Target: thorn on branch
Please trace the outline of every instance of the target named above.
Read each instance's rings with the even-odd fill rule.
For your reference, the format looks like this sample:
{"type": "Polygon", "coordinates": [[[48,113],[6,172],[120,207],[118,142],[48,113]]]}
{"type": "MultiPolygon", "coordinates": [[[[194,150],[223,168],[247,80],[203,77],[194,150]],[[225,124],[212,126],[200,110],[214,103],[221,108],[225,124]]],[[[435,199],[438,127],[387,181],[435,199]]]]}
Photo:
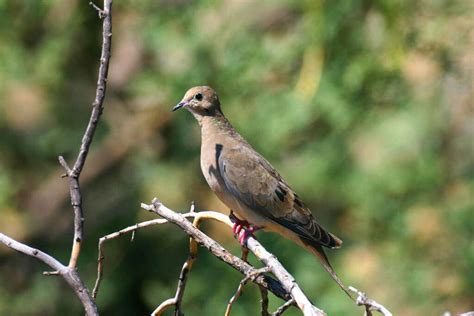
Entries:
{"type": "Polygon", "coordinates": [[[61,176],[62,178],[70,176],[72,171],[71,170],[63,156],[60,156],[59,155],[58,160],[61,166],[65,169],[66,172],[67,173],[61,176]]]}
{"type": "Polygon", "coordinates": [[[44,270],[43,275],[48,276],[53,276],[60,275],[60,271],[45,271],[44,270]]]}

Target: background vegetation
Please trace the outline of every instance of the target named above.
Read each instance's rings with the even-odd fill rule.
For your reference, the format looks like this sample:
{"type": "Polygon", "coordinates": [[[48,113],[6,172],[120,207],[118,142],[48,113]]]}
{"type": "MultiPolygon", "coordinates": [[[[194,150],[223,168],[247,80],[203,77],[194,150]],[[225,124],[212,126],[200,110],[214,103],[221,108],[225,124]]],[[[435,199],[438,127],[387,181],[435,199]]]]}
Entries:
{"type": "MultiPolygon", "coordinates": [[[[190,86],[208,84],[218,90],[226,115],[255,148],[268,158],[312,209],[321,222],[345,241],[343,249],[329,253],[336,270],[345,282],[359,287],[399,315],[439,315],[447,310],[457,313],[474,309],[474,239],[473,60],[474,43],[472,2],[467,0],[403,1],[399,0],[317,1],[239,1],[139,0],[114,2],[112,59],[104,114],[82,177],[87,237],[78,267],[90,287],[95,277],[98,237],[153,216],[139,209],[139,203],[157,196],[170,208],[185,210],[193,199],[199,208],[228,212],[207,187],[199,168],[199,128],[189,113],[169,113],[190,86]]],[[[94,10],[84,1],[18,1],[0,0],[0,231],[48,252],[66,262],[72,237],[72,210],[69,204],[67,180],[60,178],[59,153],[71,160],[75,157],[90,111],[98,66],[101,25],[94,10]]],[[[165,226],[139,231],[133,243],[126,237],[108,243],[105,279],[97,302],[103,315],[145,315],[174,292],[180,267],[187,255],[187,237],[175,227],[165,226]]],[[[46,266],[0,246],[0,315],[81,315],[81,306],[63,280],[40,275],[46,266]]],[[[272,234],[259,233],[259,239],[282,260],[316,304],[332,315],[361,315],[309,253],[272,234]]],[[[242,276],[202,250],[189,281],[184,305],[188,315],[220,315],[242,276]]],[[[233,315],[258,315],[258,293],[251,285],[233,309],[233,315]]],[[[238,254],[238,246],[227,227],[208,225],[205,231],[238,254]]],[[[287,315],[299,315],[295,309],[287,315]]]]}

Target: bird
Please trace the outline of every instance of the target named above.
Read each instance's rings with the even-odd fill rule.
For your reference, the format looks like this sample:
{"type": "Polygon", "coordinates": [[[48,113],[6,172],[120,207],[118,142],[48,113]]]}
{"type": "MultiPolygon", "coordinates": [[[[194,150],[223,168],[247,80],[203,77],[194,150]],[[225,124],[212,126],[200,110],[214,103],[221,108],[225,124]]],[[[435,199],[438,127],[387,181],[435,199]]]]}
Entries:
{"type": "Polygon", "coordinates": [[[201,130],[201,147],[200,162],[202,173],[210,188],[225,205],[230,209],[230,216],[234,221],[233,231],[243,247],[248,237],[258,230],[262,230],[277,233],[308,250],[317,257],[324,268],[347,295],[352,298],[350,294],[332,267],[323,248],[335,249],[341,247],[342,240],[324,228],[316,221],[311,212],[302,200],[265,158],[254,149],[234,128],[224,115],[221,106],[217,93],[210,86],[196,86],[188,90],[180,102],[172,108],[173,112],[182,108],[188,110],[199,123],[201,130]]]}

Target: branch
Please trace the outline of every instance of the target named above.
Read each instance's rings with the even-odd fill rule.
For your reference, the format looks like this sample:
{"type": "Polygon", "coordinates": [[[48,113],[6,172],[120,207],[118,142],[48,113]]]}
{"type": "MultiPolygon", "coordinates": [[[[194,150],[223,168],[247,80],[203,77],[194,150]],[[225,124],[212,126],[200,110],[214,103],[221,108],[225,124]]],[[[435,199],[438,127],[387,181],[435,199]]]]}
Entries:
{"type": "MultiPolygon", "coordinates": [[[[97,277],[93,293],[93,298],[97,297],[103,275],[104,262],[105,256],[105,242],[129,233],[133,233],[138,229],[152,226],[160,224],[168,223],[168,219],[156,219],[133,225],[100,238],[98,247],[99,251],[98,258],[98,268],[97,277]]],[[[216,242],[195,228],[198,231],[203,234],[205,239],[209,241],[213,248],[213,253],[219,258],[230,265],[235,269],[245,275],[252,273],[257,270],[246,262],[231,254],[216,242]],[[216,255],[215,252],[219,253],[216,255]]],[[[254,282],[262,286],[270,291],[275,295],[286,301],[290,299],[290,295],[284,290],[280,282],[266,275],[257,277],[254,282]]],[[[184,218],[194,218],[193,225],[197,226],[202,219],[208,219],[215,220],[229,224],[231,223],[226,216],[220,213],[208,211],[200,212],[192,212],[177,215],[184,218]]],[[[194,260],[197,253],[197,245],[194,239],[190,237],[190,255],[194,260]]],[[[161,305],[166,305],[173,306],[172,298],[161,305]]],[[[187,268],[190,269],[192,265],[188,265],[187,268]]],[[[186,267],[183,264],[183,269],[186,267]]],[[[184,220],[190,224],[187,220],[184,220]]]]}
{"type": "Polygon", "coordinates": [[[84,220],[82,206],[82,201],[79,180],[100,116],[103,110],[103,101],[105,96],[107,76],[110,56],[112,19],[111,12],[112,0],[104,0],[104,9],[99,9],[94,5],[95,9],[100,11],[99,16],[103,21],[103,37],[99,71],[95,99],[92,105],[92,113],[83,137],[79,153],[72,170],[62,156],[58,157],[60,163],[66,171],[65,176],[69,177],[71,203],[74,210],[74,236],[70,259],[68,266],[63,265],[57,260],[51,256],[37,249],[28,246],[0,233],[0,242],[17,251],[42,261],[54,270],[53,272],[45,272],[44,275],[61,275],[74,291],[80,300],[87,315],[99,315],[95,301],[92,297],[79,276],[76,268],[82,242],[83,238],[83,224],[84,220]]]}
{"type": "Polygon", "coordinates": [[[64,265],[51,256],[37,249],[30,247],[15,240],[1,233],[0,234],[0,242],[6,245],[6,246],[19,252],[35,258],[38,260],[43,262],[56,271],[57,271],[57,274],[61,275],[74,291],[80,300],[85,310],[87,316],[92,316],[99,315],[96,304],[90,295],[88,290],[80,278],[76,269],[64,265]]]}
{"type": "Polygon", "coordinates": [[[83,239],[83,227],[84,219],[79,178],[85,163],[91,143],[93,139],[97,125],[103,110],[103,105],[106,89],[106,84],[110,57],[112,28],[112,17],[111,12],[112,0],[104,0],[104,9],[99,9],[94,4],[94,8],[99,11],[99,17],[103,19],[103,25],[102,46],[95,99],[92,105],[92,112],[85,132],[83,136],[79,153],[72,169],[68,165],[62,156],[58,157],[59,162],[66,171],[66,176],[69,177],[69,181],[71,204],[74,211],[74,233],[73,242],[69,264],[69,267],[74,268],[77,266],[77,261],[80,253],[81,243],[83,239]]]}
{"type": "MultiPolygon", "coordinates": [[[[269,316],[268,309],[268,293],[267,289],[259,285],[259,290],[261,294],[261,301],[260,299],[261,307],[261,315],[264,316],[269,316]]],[[[294,303],[293,301],[292,304],[294,303]]]]}
{"type": "MultiPolygon", "coordinates": [[[[131,233],[134,234],[138,229],[171,222],[183,229],[190,237],[190,253],[181,270],[178,284],[175,296],[162,302],[151,315],[158,316],[165,311],[174,306],[176,315],[182,315],[181,305],[188,275],[197,256],[197,245],[201,244],[217,257],[246,276],[240,283],[236,293],[231,299],[226,310],[226,315],[229,315],[232,305],[240,295],[245,284],[250,280],[258,285],[261,293],[261,315],[266,316],[276,316],[281,315],[291,306],[296,305],[306,315],[326,315],[322,311],[313,306],[305,296],[294,279],[283,267],[273,255],[266,251],[260,243],[252,237],[247,240],[248,250],[252,251],[259,260],[265,263],[264,270],[255,268],[243,260],[231,254],[215,241],[199,230],[199,222],[204,219],[218,221],[232,227],[231,219],[221,213],[210,211],[194,212],[194,204],[192,204],[191,209],[188,213],[177,213],[165,207],[158,200],[154,199],[151,205],[141,204],[142,208],[160,215],[165,218],[152,220],[136,224],[102,237],[99,242],[98,274],[92,297],[96,298],[101,280],[103,276],[104,245],[106,241],[131,233]],[[273,313],[268,313],[268,303],[267,290],[286,301],[273,313]],[[269,271],[276,275],[276,280],[262,273],[269,271]],[[186,218],[194,218],[193,223],[189,222],[186,218]]],[[[358,295],[357,304],[366,306],[366,316],[371,316],[371,310],[378,311],[386,316],[392,315],[385,307],[370,299],[363,293],[350,286],[350,291],[355,291],[358,295]]]]}
{"type": "Polygon", "coordinates": [[[372,314],[371,310],[372,311],[377,311],[384,315],[385,316],[392,316],[392,313],[386,308],[382,305],[371,299],[367,297],[366,293],[360,291],[354,287],[350,286],[349,285],[349,290],[357,294],[358,296],[356,300],[357,305],[361,306],[365,306],[366,310],[366,316],[371,316],[372,314]]]}
{"type": "Polygon", "coordinates": [[[292,299],[286,302],[278,308],[275,312],[270,315],[272,316],[279,316],[283,314],[286,310],[294,304],[294,300],[292,299]]]}
{"type": "MultiPolygon", "coordinates": [[[[150,206],[142,203],[141,208],[158,214],[181,228],[198,243],[206,248],[217,257],[235,268],[245,275],[249,275],[255,269],[242,260],[232,255],[219,244],[192,225],[184,216],[169,209],[162,204],[155,198],[150,206]]],[[[258,259],[264,263],[276,277],[279,282],[278,285],[283,287],[283,293],[288,294],[294,299],[296,304],[305,315],[326,315],[323,311],[315,307],[304,294],[294,279],[278,261],[275,256],[271,254],[256,240],[251,236],[247,241],[247,245],[250,251],[252,251],[258,259]]],[[[232,226],[230,219],[223,214],[215,212],[201,212],[196,214],[206,213],[207,216],[227,224],[228,226],[232,226]]],[[[271,283],[261,282],[268,278],[260,276],[255,279],[255,283],[265,286],[271,291],[275,293],[271,283]]],[[[281,289],[278,289],[277,296],[282,297],[281,289]]],[[[284,295],[285,302],[290,299],[288,295],[284,295]]]]}
{"type": "Polygon", "coordinates": [[[224,315],[226,316],[230,316],[230,311],[231,313],[232,306],[238,298],[242,295],[243,289],[243,288],[247,283],[249,281],[254,279],[259,275],[269,272],[269,268],[268,267],[264,267],[264,268],[259,269],[248,275],[241,281],[240,282],[235,294],[232,297],[229,301],[224,315]]]}
{"type": "Polygon", "coordinates": [[[98,267],[97,276],[93,290],[92,297],[96,300],[100,286],[103,276],[103,262],[105,258],[105,252],[104,247],[106,241],[119,237],[129,233],[133,233],[140,228],[142,228],[159,224],[167,223],[168,221],[164,219],[156,219],[136,224],[123,229],[117,232],[112,233],[105,236],[99,239],[98,250],[98,267]]]}

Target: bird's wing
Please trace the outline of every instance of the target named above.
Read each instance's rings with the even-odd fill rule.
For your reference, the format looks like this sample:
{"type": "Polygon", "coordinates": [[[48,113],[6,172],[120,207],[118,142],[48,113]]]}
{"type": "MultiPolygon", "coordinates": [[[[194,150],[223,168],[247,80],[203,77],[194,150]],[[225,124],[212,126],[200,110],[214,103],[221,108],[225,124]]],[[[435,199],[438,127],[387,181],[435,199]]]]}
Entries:
{"type": "Polygon", "coordinates": [[[321,227],[314,219],[310,211],[270,164],[250,146],[244,145],[224,150],[218,159],[219,169],[227,189],[231,194],[249,208],[292,231],[305,241],[332,248],[336,248],[343,244],[341,240],[321,227]]]}

